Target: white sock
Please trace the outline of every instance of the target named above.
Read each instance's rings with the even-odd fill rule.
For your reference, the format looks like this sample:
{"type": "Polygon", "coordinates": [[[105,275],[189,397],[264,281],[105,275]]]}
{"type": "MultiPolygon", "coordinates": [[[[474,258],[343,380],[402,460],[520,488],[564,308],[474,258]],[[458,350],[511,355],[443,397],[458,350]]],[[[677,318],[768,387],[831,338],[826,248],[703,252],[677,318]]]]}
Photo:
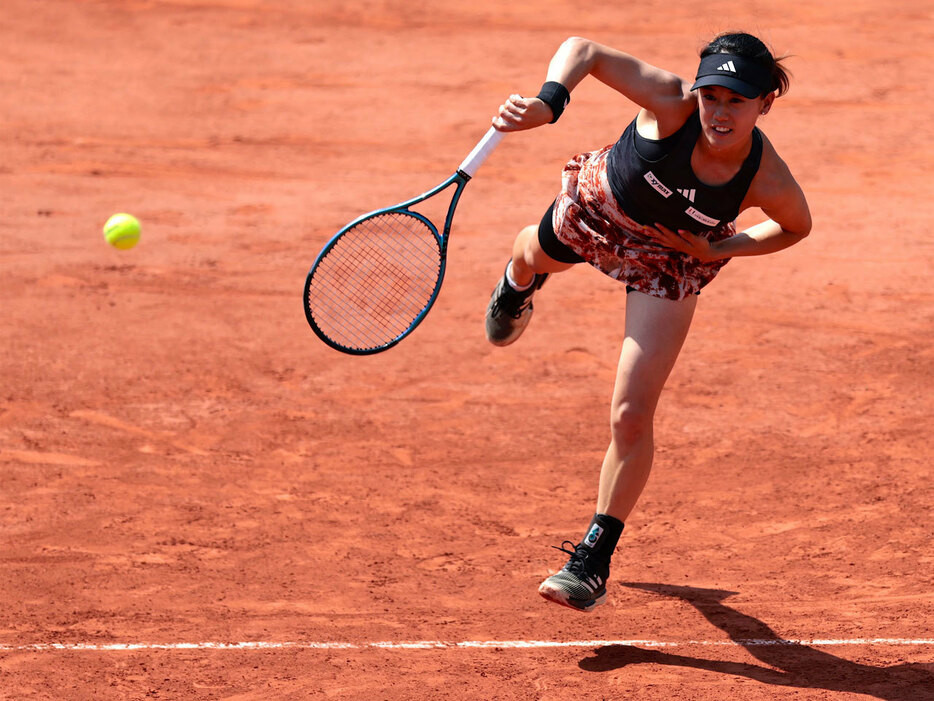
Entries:
{"type": "Polygon", "coordinates": [[[533,281],[523,286],[518,285],[514,280],[512,276],[512,262],[511,260],[507,267],[505,275],[508,284],[516,291],[526,291],[533,286],[535,279],[533,275],[533,281]]]}

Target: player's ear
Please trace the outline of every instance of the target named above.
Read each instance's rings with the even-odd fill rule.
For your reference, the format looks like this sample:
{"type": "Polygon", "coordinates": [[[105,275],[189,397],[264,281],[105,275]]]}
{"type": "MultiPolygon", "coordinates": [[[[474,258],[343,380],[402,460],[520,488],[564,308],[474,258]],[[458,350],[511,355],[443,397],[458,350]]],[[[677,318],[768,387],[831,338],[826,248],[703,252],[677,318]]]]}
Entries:
{"type": "Polygon", "coordinates": [[[775,99],[775,93],[771,91],[764,99],[760,112],[761,115],[765,115],[768,114],[775,99]]]}

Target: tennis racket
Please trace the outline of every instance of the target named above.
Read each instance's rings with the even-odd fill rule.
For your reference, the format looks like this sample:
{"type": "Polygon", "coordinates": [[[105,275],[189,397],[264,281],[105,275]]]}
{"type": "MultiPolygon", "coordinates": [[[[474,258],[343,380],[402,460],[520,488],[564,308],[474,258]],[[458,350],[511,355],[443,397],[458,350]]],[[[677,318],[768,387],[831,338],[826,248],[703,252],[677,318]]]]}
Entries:
{"type": "Polygon", "coordinates": [[[445,272],[447,247],[454,212],[465,186],[503,137],[503,133],[491,128],[448,179],[421,195],[393,206],[373,211],[352,221],[334,235],[319,254],[307,275],[304,290],[304,308],[308,323],[322,341],[338,351],[356,355],[374,354],[389,349],[411,333],[425,317],[437,298],[445,272]],[[454,188],[440,235],[436,225],[425,216],[409,208],[449,189],[454,188]]]}

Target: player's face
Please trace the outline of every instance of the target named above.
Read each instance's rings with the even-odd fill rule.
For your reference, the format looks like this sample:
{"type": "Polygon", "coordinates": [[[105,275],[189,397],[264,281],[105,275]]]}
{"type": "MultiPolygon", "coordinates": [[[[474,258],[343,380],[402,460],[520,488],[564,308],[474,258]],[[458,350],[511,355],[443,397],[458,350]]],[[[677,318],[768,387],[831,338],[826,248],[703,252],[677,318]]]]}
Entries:
{"type": "Polygon", "coordinates": [[[768,112],[775,95],[770,94],[764,98],[747,98],[728,88],[721,86],[700,87],[698,98],[701,122],[704,134],[711,147],[717,149],[727,149],[745,144],[748,140],[759,116],[768,112]]]}

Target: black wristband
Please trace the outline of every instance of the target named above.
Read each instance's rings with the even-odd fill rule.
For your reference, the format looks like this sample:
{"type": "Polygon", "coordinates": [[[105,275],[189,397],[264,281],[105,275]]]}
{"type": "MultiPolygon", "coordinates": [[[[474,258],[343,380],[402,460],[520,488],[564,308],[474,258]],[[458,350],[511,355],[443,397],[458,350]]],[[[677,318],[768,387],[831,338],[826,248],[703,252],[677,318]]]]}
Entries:
{"type": "Polygon", "coordinates": [[[544,102],[551,108],[553,115],[553,119],[549,123],[554,124],[559,118],[570,101],[570,94],[566,87],[559,82],[549,81],[544,83],[539,93],[536,97],[544,102]]]}

